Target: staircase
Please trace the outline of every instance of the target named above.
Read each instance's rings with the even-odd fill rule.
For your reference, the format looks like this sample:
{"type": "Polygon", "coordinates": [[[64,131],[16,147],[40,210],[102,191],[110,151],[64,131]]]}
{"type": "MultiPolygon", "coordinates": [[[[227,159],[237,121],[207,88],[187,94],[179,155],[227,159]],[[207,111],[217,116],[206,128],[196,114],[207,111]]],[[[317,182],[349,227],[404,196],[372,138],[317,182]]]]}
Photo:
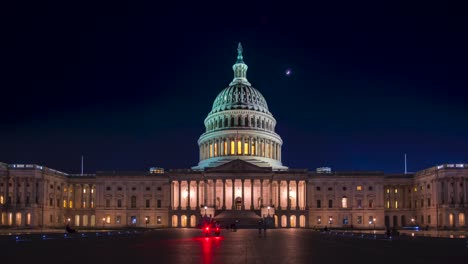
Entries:
{"type": "Polygon", "coordinates": [[[256,211],[240,210],[227,210],[223,211],[214,217],[215,220],[218,221],[223,228],[229,226],[233,223],[237,223],[237,228],[258,228],[258,222],[262,218],[254,212],[256,211]],[[238,222],[235,221],[238,220],[238,222]]]}

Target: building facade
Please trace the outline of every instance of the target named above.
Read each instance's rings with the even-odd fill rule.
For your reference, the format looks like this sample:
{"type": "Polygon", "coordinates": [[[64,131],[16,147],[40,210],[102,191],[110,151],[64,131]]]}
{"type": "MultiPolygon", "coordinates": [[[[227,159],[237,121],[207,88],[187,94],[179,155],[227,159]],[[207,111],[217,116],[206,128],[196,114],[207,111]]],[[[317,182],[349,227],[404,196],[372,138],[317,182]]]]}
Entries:
{"type": "Polygon", "coordinates": [[[77,227],[90,228],[146,227],[150,228],[169,227],[197,227],[203,219],[212,218],[226,224],[236,219],[247,226],[261,218],[269,220],[272,227],[296,227],[377,229],[416,225],[434,228],[467,228],[466,217],[468,210],[468,164],[450,164],[440,165],[410,174],[386,174],[378,171],[334,172],[327,168],[314,171],[289,168],[282,164],[282,138],[275,132],[276,122],[262,94],[249,83],[246,74],[248,68],[243,59],[243,50],[239,43],[237,61],[233,66],[234,78],[227,88],[223,89],[216,98],[211,111],[204,122],[206,130],[198,139],[200,163],[189,169],[178,169],[166,171],[160,168],[153,168],[144,172],[98,172],[94,174],[69,174],[38,165],[0,163],[0,227],[63,227],[68,223],[77,227]]]}

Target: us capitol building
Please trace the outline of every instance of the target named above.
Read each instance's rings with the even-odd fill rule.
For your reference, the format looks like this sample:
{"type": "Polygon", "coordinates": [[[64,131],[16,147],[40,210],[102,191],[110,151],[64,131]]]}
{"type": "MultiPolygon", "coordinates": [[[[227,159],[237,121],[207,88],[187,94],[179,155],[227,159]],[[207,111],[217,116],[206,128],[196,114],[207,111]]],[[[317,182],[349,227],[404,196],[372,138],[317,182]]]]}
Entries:
{"type": "Polygon", "coordinates": [[[248,66],[244,63],[242,47],[239,43],[237,61],[233,66],[234,76],[228,87],[222,90],[215,99],[211,110],[204,121],[206,131],[199,137],[199,164],[189,169],[178,169],[166,171],[160,167],[143,172],[98,172],[94,174],[69,174],[35,164],[10,164],[0,163],[0,225],[4,227],[43,227],[62,228],[68,223],[79,228],[109,228],[134,226],[151,228],[168,227],[196,227],[203,219],[213,218],[227,225],[237,220],[240,227],[254,225],[263,217],[272,227],[283,228],[327,227],[332,228],[352,227],[356,229],[389,228],[416,225],[443,228],[468,228],[465,218],[468,212],[468,164],[446,164],[433,167],[411,174],[388,174],[372,171],[336,172],[327,169],[314,171],[287,168],[282,162],[282,139],[275,131],[277,123],[261,93],[251,85],[246,76],[248,66]]]}

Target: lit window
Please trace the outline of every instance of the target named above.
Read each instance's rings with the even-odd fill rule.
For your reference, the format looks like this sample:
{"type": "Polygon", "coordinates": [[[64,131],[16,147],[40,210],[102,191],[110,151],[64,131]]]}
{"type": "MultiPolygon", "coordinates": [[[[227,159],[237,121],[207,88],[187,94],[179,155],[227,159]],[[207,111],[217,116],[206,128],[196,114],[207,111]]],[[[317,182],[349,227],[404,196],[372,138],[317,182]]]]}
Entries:
{"type": "Polygon", "coordinates": [[[73,202],[71,199],[69,202],[69,208],[73,208],[73,202]]]}
{"type": "Polygon", "coordinates": [[[342,208],[347,208],[347,197],[343,197],[342,200],[342,208]]]}
{"type": "Polygon", "coordinates": [[[0,204],[4,204],[4,196],[2,195],[0,195],[0,204]]]}
{"type": "Polygon", "coordinates": [[[112,223],[111,222],[109,214],[107,217],[106,215],[106,223],[108,224],[112,223]]]}
{"type": "Polygon", "coordinates": [[[357,186],[356,187],[357,192],[358,191],[362,191],[362,187],[363,186],[359,185],[357,186]]]}
{"type": "Polygon", "coordinates": [[[417,192],[417,187],[414,187],[414,192],[417,192]]]}
{"type": "Polygon", "coordinates": [[[390,202],[391,201],[387,200],[387,208],[390,208],[390,202]]]}
{"type": "Polygon", "coordinates": [[[357,216],[357,222],[358,224],[362,224],[362,216],[357,216]]]}
{"type": "Polygon", "coordinates": [[[244,155],[247,155],[248,153],[249,147],[248,146],[248,142],[244,142],[244,155]]]}
{"type": "Polygon", "coordinates": [[[398,193],[398,189],[395,189],[394,192],[396,195],[398,193]]]}
{"type": "Polygon", "coordinates": [[[390,189],[388,189],[386,190],[387,194],[390,193],[390,189]]]}
{"type": "Polygon", "coordinates": [[[213,144],[210,143],[209,146],[209,156],[210,158],[213,157],[213,144]]]}
{"type": "Polygon", "coordinates": [[[216,142],[214,145],[214,156],[218,156],[218,145],[216,142]]]}
{"type": "Polygon", "coordinates": [[[252,142],[251,149],[251,155],[255,155],[255,142],[252,142]]]}
{"type": "Polygon", "coordinates": [[[230,150],[231,153],[229,154],[234,155],[235,155],[235,144],[234,140],[231,140],[231,150],[230,148],[231,152],[230,150]]]}
{"type": "Polygon", "coordinates": [[[239,139],[237,142],[237,146],[238,150],[237,148],[237,154],[240,155],[242,154],[242,143],[239,139]]]}
{"type": "Polygon", "coordinates": [[[395,201],[395,207],[397,210],[398,206],[398,201],[395,201]]]}
{"type": "Polygon", "coordinates": [[[94,189],[91,189],[91,193],[93,194],[94,193],[94,189]]]}
{"type": "Polygon", "coordinates": [[[224,155],[227,155],[227,143],[228,142],[224,141],[224,155]]]}
{"type": "Polygon", "coordinates": [[[67,202],[64,198],[63,203],[63,208],[67,208],[67,202]]]}

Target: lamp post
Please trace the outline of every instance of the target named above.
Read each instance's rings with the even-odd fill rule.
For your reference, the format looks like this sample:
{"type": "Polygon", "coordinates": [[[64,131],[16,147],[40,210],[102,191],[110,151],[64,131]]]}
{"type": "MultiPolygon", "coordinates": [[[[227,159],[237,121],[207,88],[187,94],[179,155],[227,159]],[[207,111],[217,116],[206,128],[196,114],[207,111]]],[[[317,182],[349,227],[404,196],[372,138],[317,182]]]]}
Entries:
{"type": "Polygon", "coordinates": [[[269,212],[270,210],[270,206],[267,207],[268,211],[268,218],[270,216],[269,212]]]}
{"type": "Polygon", "coordinates": [[[149,221],[148,217],[149,216],[145,217],[145,221],[146,227],[146,229],[149,221]]]}
{"type": "Polygon", "coordinates": [[[374,232],[374,236],[376,232],[375,227],[376,218],[373,218],[374,232]]]}
{"type": "Polygon", "coordinates": [[[206,214],[207,206],[204,206],[204,215],[206,218],[206,214]]]}
{"type": "Polygon", "coordinates": [[[412,225],[414,226],[415,224],[415,219],[413,218],[411,218],[412,225]]]}
{"type": "Polygon", "coordinates": [[[102,226],[104,229],[105,223],[105,217],[103,217],[102,220],[102,226]]]}

